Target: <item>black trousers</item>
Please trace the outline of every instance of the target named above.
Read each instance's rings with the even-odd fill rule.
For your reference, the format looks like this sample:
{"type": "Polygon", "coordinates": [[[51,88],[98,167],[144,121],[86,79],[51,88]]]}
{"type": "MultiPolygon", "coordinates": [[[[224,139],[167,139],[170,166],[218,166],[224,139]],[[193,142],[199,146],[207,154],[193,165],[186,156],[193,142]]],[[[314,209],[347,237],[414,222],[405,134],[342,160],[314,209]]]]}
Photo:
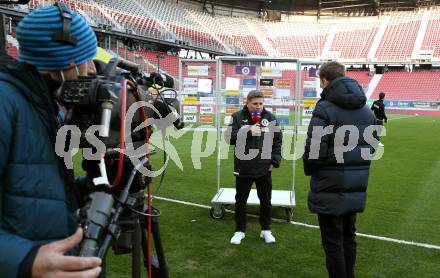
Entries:
{"type": "Polygon", "coordinates": [[[326,266],[329,274],[329,278],[354,278],[354,270],[356,258],[355,223],[356,219],[356,213],[340,216],[335,216],[319,214],[318,215],[319,224],[321,233],[322,243],[325,252],[326,260],[326,266]]]}
{"type": "Polygon", "coordinates": [[[236,226],[236,231],[240,231],[245,232],[246,228],[246,208],[247,200],[249,196],[253,182],[255,182],[257,190],[257,194],[260,201],[260,224],[262,230],[270,230],[271,216],[271,201],[272,183],[271,172],[268,172],[267,174],[259,178],[243,177],[236,176],[235,216],[236,226]]]}

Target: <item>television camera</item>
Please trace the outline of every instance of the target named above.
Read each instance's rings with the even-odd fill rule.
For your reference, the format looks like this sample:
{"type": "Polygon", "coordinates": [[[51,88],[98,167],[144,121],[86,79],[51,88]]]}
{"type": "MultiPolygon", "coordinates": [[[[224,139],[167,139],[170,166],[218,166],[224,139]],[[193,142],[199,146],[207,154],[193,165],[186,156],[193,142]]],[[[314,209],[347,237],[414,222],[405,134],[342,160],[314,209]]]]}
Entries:
{"type": "MultiPolygon", "coordinates": [[[[179,116],[179,103],[176,92],[172,89],[174,84],[171,77],[155,73],[148,74],[143,72],[140,66],[131,62],[114,57],[107,65],[96,61],[96,67],[99,75],[91,77],[81,77],[77,80],[65,80],[55,96],[67,109],[65,124],[79,126],[80,148],[90,148],[97,158],[93,160],[83,160],[82,167],[86,171],[87,191],[91,192],[80,212],[81,221],[84,228],[84,238],[81,244],[80,256],[96,256],[104,260],[110,245],[116,254],[132,253],[132,277],[141,277],[141,247],[143,252],[143,260],[150,277],[168,277],[168,272],[159,232],[159,210],[151,206],[151,177],[142,173],[141,169],[152,171],[149,157],[152,153],[148,141],[152,132],[151,123],[166,119],[178,129],[184,128],[179,116]],[[126,115],[132,105],[141,103],[131,119],[126,119],[126,115]],[[150,235],[153,236],[157,258],[150,256],[150,235]]],[[[105,266],[100,276],[105,278],[105,266]]],[[[70,134],[71,139],[75,134],[70,134]]]]}

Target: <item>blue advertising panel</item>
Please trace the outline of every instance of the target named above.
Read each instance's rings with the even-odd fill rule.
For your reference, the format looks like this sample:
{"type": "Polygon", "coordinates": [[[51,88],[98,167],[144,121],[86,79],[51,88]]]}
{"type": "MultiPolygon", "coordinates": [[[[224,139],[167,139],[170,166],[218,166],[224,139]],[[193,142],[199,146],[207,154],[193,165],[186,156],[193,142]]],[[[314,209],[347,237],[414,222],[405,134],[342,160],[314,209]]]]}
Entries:
{"type": "Polygon", "coordinates": [[[276,119],[279,125],[289,125],[289,118],[278,118],[276,119]]]}
{"type": "Polygon", "coordinates": [[[250,79],[243,79],[243,86],[256,87],[257,83],[256,79],[254,78],[250,79]]]}
{"type": "Polygon", "coordinates": [[[316,98],[317,96],[317,90],[315,89],[304,89],[303,96],[304,94],[304,98],[316,98]]]}
{"type": "Polygon", "coordinates": [[[237,96],[227,96],[226,99],[226,104],[229,105],[238,105],[239,103],[239,97],[237,96]]]}

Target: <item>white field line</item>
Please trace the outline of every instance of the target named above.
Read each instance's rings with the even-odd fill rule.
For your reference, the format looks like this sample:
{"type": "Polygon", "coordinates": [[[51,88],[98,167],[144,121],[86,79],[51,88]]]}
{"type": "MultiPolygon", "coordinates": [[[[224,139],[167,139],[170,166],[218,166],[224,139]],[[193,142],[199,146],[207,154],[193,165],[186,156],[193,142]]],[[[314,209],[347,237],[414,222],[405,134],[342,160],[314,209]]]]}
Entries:
{"type": "MultiPolygon", "coordinates": [[[[211,132],[215,132],[218,130],[215,128],[197,127],[195,128],[183,128],[182,131],[194,132],[195,131],[202,132],[206,131],[211,132]]],[[[293,130],[285,129],[286,130],[282,130],[283,134],[293,134],[293,130]]],[[[306,134],[306,131],[299,130],[298,133],[299,134],[306,134]]],[[[225,128],[221,128],[221,131],[223,132],[227,129],[225,128]]]]}
{"type": "MultiPolygon", "coordinates": [[[[383,241],[391,242],[404,245],[408,245],[420,247],[429,249],[433,249],[440,250],[440,246],[431,244],[421,243],[410,241],[402,240],[386,237],[366,234],[356,232],[356,236],[363,237],[383,241]]],[[[200,204],[189,202],[173,199],[162,197],[157,196],[153,196],[153,198],[160,200],[181,204],[191,206],[208,209],[212,208],[211,206],[200,204]]],[[[319,226],[304,223],[300,222],[291,221],[290,224],[301,226],[309,228],[319,229],[319,226]]],[[[287,221],[282,219],[273,218],[273,221],[283,223],[287,221]]],[[[254,217],[258,217],[258,215],[247,214],[249,216],[254,217]]],[[[235,213],[230,210],[225,210],[228,212],[235,213]]]]}
{"type": "Polygon", "coordinates": [[[394,118],[389,119],[388,121],[392,121],[397,120],[404,119],[417,117],[419,115],[408,115],[410,116],[405,116],[394,118]]]}

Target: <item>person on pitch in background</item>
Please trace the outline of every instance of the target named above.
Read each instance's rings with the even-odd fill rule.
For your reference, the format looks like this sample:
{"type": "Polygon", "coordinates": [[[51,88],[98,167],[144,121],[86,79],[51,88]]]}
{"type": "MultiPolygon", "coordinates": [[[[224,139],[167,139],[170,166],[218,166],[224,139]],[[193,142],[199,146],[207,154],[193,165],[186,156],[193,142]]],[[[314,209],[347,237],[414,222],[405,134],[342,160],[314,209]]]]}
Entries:
{"type": "Polygon", "coordinates": [[[385,94],[384,92],[380,92],[378,100],[374,101],[371,107],[371,109],[374,113],[375,115],[377,120],[377,124],[383,125],[384,122],[387,123],[387,117],[385,111],[385,107],[384,102],[385,94]]]}
{"type": "MultiPolygon", "coordinates": [[[[366,97],[362,88],[357,81],[345,76],[345,66],[336,62],[329,62],[321,65],[319,69],[319,77],[323,91],[314,111],[309,125],[303,158],[305,176],[311,176],[308,203],[310,211],[318,214],[322,243],[325,252],[327,269],[330,278],[354,278],[354,272],[356,257],[355,223],[357,213],[365,211],[366,195],[371,161],[363,158],[361,154],[363,148],[372,150],[374,148],[368,144],[362,134],[365,129],[376,124],[376,119],[366,103],[366,97]],[[334,129],[346,126],[353,126],[359,131],[359,140],[355,140],[350,151],[343,153],[343,160],[339,162],[336,155],[341,147],[335,145],[337,136],[334,129]],[[325,128],[330,128],[330,134],[321,132],[325,128]]],[[[346,133],[344,133],[342,138],[344,145],[348,145],[346,133]]],[[[377,133],[373,135],[378,142],[377,133]]]]}
{"type": "Polygon", "coordinates": [[[58,3],[56,5],[34,10],[20,21],[17,30],[17,38],[20,50],[19,62],[0,66],[0,245],[0,277],[97,277],[101,271],[101,260],[97,258],[83,258],[74,256],[76,248],[81,241],[83,232],[78,227],[77,210],[81,201],[80,187],[85,180],[73,180],[73,173],[67,169],[62,160],[55,152],[55,146],[58,128],[62,125],[62,107],[56,102],[55,93],[64,80],[74,80],[94,70],[91,61],[96,54],[97,42],[94,32],[83,18],[77,13],[70,10],[66,4],[58,3]]]}
{"type": "MultiPolygon", "coordinates": [[[[384,102],[385,94],[384,92],[380,92],[379,95],[379,99],[373,102],[371,109],[374,113],[376,117],[378,126],[379,125],[382,125],[388,121],[385,111],[385,107],[384,102]]],[[[378,142],[381,147],[384,147],[384,144],[382,142],[378,142]]]]}
{"type": "Polygon", "coordinates": [[[235,145],[234,158],[234,174],[236,178],[235,215],[236,228],[233,236],[230,241],[231,244],[240,244],[241,240],[245,238],[246,224],[246,205],[252,185],[255,182],[260,203],[260,220],[261,230],[260,237],[264,239],[266,243],[274,243],[275,239],[270,230],[271,218],[272,169],[280,167],[281,157],[282,134],[274,116],[264,108],[264,96],[262,92],[258,91],[251,91],[248,95],[246,104],[241,111],[236,112],[232,116],[232,124],[229,126],[225,137],[229,144],[235,145]]]}

